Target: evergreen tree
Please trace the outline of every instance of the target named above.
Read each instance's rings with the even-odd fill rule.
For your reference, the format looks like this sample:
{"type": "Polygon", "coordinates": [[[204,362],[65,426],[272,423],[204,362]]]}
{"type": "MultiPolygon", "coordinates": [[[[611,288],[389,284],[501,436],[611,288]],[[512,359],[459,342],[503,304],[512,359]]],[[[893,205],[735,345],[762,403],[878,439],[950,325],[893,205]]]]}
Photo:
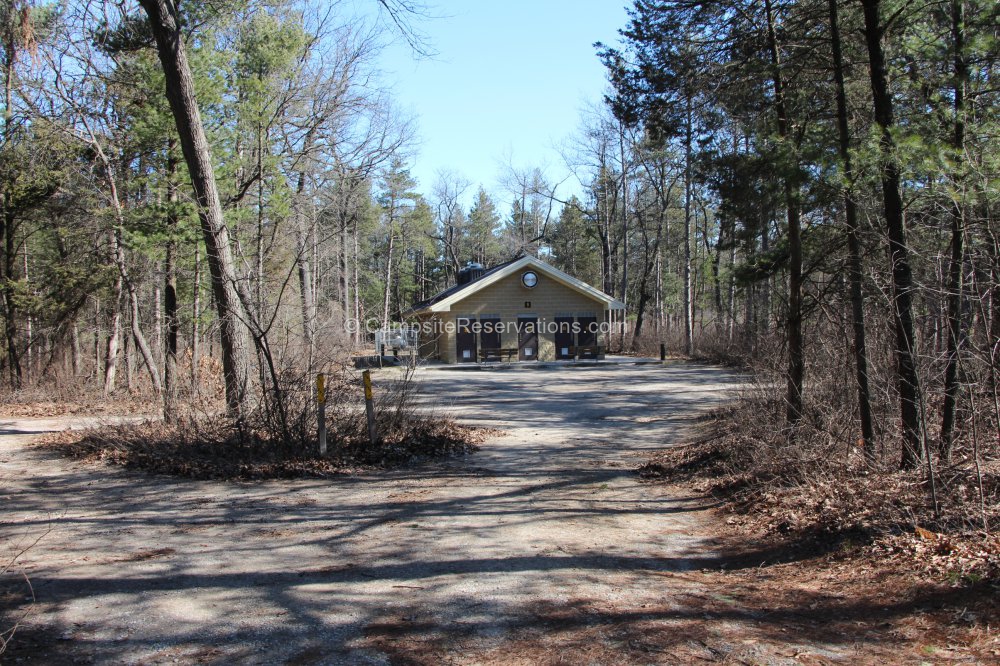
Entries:
{"type": "Polygon", "coordinates": [[[472,260],[487,266],[498,264],[504,259],[500,237],[500,217],[493,201],[481,187],[468,214],[468,227],[469,239],[472,249],[472,260]]]}

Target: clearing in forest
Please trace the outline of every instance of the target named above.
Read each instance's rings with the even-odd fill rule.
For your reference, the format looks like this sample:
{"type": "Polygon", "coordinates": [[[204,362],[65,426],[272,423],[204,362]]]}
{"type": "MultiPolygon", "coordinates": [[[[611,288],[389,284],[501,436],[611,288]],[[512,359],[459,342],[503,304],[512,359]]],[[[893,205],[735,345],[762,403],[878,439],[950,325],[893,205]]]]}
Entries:
{"type": "Polygon", "coordinates": [[[675,441],[705,412],[725,400],[740,378],[717,368],[678,364],[473,372],[418,370],[424,404],[472,424],[498,427],[506,431],[475,454],[393,471],[327,479],[238,483],[178,480],[70,461],[29,443],[35,432],[71,423],[4,420],[0,438],[4,541],[25,544],[43,536],[20,560],[38,600],[4,659],[12,663],[132,662],[353,663],[619,663],[741,659],[769,663],[875,662],[895,653],[904,638],[872,634],[869,640],[822,628],[841,607],[819,581],[805,598],[789,594],[778,609],[744,602],[776,578],[746,578],[770,554],[734,559],[724,549],[709,501],[686,490],[642,482],[634,471],[651,451],[675,441]]]}

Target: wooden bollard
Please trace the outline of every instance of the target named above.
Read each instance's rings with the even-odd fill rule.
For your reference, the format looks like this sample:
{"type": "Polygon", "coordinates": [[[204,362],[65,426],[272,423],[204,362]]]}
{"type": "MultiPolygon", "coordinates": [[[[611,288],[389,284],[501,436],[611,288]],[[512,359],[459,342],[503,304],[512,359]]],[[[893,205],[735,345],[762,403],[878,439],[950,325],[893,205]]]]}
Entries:
{"type": "Polygon", "coordinates": [[[660,358],[661,362],[667,361],[666,360],[666,347],[665,343],[660,343],[660,358]]]}
{"type": "Polygon", "coordinates": [[[325,417],[326,392],[325,389],[325,374],[319,373],[316,379],[316,386],[318,430],[317,429],[318,437],[319,451],[320,455],[325,455],[327,451],[327,437],[325,417]]]}
{"type": "Polygon", "coordinates": [[[370,370],[364,370],[363,375],[364,389],[366,405],[366,412],[369,438],[370,444],[374,446],[377,442],[377,436],[375,422],[375,417],[370,370]]]}

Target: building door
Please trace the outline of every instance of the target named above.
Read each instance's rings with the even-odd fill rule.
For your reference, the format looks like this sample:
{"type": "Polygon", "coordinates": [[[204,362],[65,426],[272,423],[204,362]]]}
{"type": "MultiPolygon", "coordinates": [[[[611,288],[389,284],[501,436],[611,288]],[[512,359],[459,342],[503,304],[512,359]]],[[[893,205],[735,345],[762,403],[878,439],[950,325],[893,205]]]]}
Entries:
{"type": "Polygon", "coordinates": [[[557,316],[554,320],[556,324],[556,330],[554,334],[555,350],[557,359],[571,359],[574,357],[575,337],[573,330],[573,325],[574,319],[570,316],[561,317],[557,316]]]}
{"type": "Polygon", "coordinates": [[[472,326],[473,320],[466,317],[460,317],[456,319],[456,350],[457,354],[456,359],[458,363],[477,362],[477,352],[476,335],[472,326]]]}
{"type": "Polygon", "coordinates": [[[598,341],[596,324],[598,320],[593,316],[579,316],[577,319],[579,329],[578,340],[578,354],[579,358],[596,358],[598,341]]]}
{"type": "Polygon", "coordinates": [[[538,346],[537,317],[519,317],[518,322],[518,359],[521,361],[532,361],[537,360],[538,350],[538,346]]]}
{"type": "Polygon", "coordinates": [[[480,320],[480,347],[483,356],[483,360],[500,360],[500,356],[499,351],[501,347],[500,324],[502,320],[498,317],[482,317],[480,320]]]}

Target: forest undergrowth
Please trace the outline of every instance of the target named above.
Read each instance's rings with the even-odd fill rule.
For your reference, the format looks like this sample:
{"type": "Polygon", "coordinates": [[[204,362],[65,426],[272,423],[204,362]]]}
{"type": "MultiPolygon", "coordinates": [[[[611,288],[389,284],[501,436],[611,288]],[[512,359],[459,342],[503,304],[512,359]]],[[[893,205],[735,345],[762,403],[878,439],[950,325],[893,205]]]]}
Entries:
{"type": "Polygon", "coordinates": [[[176,417],[169,421],[153,418],[49,435],[41,444],[75,459],[188,478],[226,480],[256,480],[340,475],[407,465],[442,456],[461,455],[475,451],[491,431],[458,424],[450,418],[418,411],[413,403],[415,387],[409,372],[380,380],[375,401],[376,421],[376,443],[369,441],[361,378],[344,366],[327,377],[326,396],[327,453],[319,453],[315,392],[310,376],[291,379],[283,384],[280,398],[271,397],[249,418],[237,422],[224,414],[219,396],[187,396],[180,401],[176,417]]]}
{"type": "MultiPolygon", "coordinates": [[[[785,404],[767,371],[756,373],[734,401],[703,418],[697,435],[684,445],[660,451],[637,470],[646,479],[688,483],[720,500],[729,524],[756,538],[777,539],[806,554],[836,553],[873,560],[957,584],[988,582],[1000,585],[1000,450],[996,435],[966,428],[946,461],[935,455],[931,441],[921,466],[901,470],[898,458],[900,444],[887,415],[876,452],[865,453],[861,439],[852,435],[856,425],[849,404],[851,393],[840,390],[833,375],[821,373],[812,386],[805,417],[793,430],[785,424],[785,404]]],[[[938,415],[928,412],[928,423],[938,415]]]]}

